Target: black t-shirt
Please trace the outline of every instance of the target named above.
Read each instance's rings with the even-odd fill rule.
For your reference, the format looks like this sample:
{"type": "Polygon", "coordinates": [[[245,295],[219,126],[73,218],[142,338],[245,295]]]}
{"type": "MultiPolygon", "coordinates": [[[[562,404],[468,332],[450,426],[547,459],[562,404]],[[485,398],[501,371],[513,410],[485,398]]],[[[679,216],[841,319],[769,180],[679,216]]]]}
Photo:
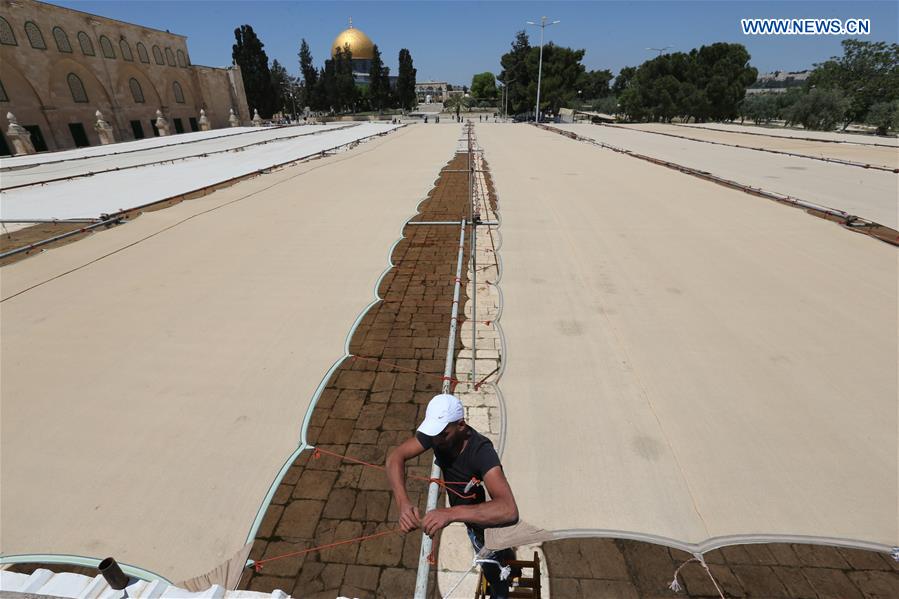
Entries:
{"type": "MultiPolygon", "coordinates": [[[[474,477],[483,482],[485,474],[493,468],[501,465],[499,458],[490,440],[469,426],[470,434],[467,444],[458,456],[454,456],[443,453],[434,448],[432,438],[427,436],[420,432],[416,432],[416,438],[425,449],[434,449],[435,461],[442,471],[444,481],[448,483],[467,483],[474,477]]],[[[469,499],[464,499],[452,492],[448,492],[449,500],[451,506],[480,504],[486,501],[486,494],[482,484],[465,493],[465,484],[450,484],[446,486],[463,495],[475,495],[469,499]]]]}

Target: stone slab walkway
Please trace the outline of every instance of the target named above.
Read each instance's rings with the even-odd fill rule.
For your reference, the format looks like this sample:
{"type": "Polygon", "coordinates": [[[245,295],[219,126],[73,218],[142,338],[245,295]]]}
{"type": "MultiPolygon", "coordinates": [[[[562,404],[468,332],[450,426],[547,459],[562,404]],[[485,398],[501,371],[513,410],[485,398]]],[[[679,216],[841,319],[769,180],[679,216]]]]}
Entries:
{"type": "MultiPolygon", "coordinates": [[[[899,565],[888,556],[873,552],[812,545],[786,544],[759,544],[728,547],[707,553],[705,558],[711,572],[727,597],[742,598],[850,599],[882,599],[899,597],[899,565]]],[[[680,571],[679,581],[683,589],[679,594],[669,589],[675,570],[690,557],[687,553],[643,542],[606,539],[571,539],[544,543],[543,547],[551,574],[551,591],[553,599],[598,598],[632,599],[641,598],[719,598],[714,585],[700,564],[692,562],[680,571]]]]}
{"type": "MultiPolygon", "coordinates": [[[[449,328],[460,228],[452,226],[407,226],[392,256],[393,268],[384,276],[378,294],[382,299],[362,319],[350,343],[351,354],[369,359],[347,359],[332,375],[313,412],[308,433],[309,443],[330,451],[382,465],[389,451],[411,435],[424,414],[426,403],[441,388],[449,328]]],[[[307,450],[295,461],[278,489],[258,531],[250,559],[264,559],[329,543],[376,533],[395,528],[396,510],[385,475],[379,470],[345,462],[327,455],[311,460],[307,450]]],[[[421,536],[418,532],[403,536],[399,533],[306,555],[266,563],[261,573],[247,572],[239,588],[268,592],[277,588],[302,598],[369,597],[409,597],[414,590],[421,536]]],[[[468,214],[467,174],[442,172],[428,198],[419,207],[418,221],[460,220],[468,214]]],[[[427,486],[423,481],[409,481],[410,497],[424,513],[427,486]]],[[[427,477],[430,471],[431,453],[426,453],[407,473],[427,477]]],[[[461,170],[467,166],[467,154],[457,154],[443,170],[461,170]]],[[[463,302],[467,275],[463,274],[463,302]]],[[[433,571],[430,589],[436,587],[433,571]]]]}

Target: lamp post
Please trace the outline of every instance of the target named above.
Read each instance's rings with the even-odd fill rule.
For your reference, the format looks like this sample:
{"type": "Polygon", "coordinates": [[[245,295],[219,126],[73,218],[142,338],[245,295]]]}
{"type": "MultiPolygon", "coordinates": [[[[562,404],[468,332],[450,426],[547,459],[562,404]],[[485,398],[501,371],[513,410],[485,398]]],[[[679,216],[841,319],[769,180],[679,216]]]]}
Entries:
{"type": "Polygon", "coordinates": [[[296,108],[295,95],[295,87],[289,82],[282,82],[281,86],[283,90],[286,89],[292,101],[293,111],[293,120],[295,123],[298,119],[296,108]]]}
{"type": "Polygon", "coordinates": [[[539,24],[531,21],[527,21],[528,25],[538,26],[541,28],[540,51],[539,56],[538,79],[537,95],[535,117],[535,122],[540,123],[540,112],[539,108],[542,74],[542,57],[543,51],[544,31],[546,26],[548,26],[560,23],[560,21],[558,20],[547,22],[547,17],[542,16],[539,24]]]}
{"type": "Polygon", "coordinates": [[[517,80],[515,79],[511,79],[507,81],[503,81],[503,92],[504,96],[503,101],[503,114],[504,118],[508,118],[508,113],[507,109],[508,105],[508,85],[517,80]]]}

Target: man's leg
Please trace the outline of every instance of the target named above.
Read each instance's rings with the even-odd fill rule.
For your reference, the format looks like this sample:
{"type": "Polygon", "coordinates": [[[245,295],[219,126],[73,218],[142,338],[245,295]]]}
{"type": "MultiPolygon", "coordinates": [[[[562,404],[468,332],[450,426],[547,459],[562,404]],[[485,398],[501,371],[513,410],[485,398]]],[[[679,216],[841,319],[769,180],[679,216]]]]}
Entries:
{"type": "MultiPolygon", "coordinates": [[[[510,587],[511,577],[501,581],[501,574],[500,567],[492,563],[480,563],[485,579],[489,582],[490,597],[493,599],[507,599],[510,587]]],[[[477,557],[482,557],[485,559],[500,561],[508,558],[502,556],[508,552],[514,557],[514,553],[510,550],[503,550],[497,554],[492,552],[482,556],[478,556],[483,547],[483,542],[471,528],[466,527],[471,542],[477,557]]]]}

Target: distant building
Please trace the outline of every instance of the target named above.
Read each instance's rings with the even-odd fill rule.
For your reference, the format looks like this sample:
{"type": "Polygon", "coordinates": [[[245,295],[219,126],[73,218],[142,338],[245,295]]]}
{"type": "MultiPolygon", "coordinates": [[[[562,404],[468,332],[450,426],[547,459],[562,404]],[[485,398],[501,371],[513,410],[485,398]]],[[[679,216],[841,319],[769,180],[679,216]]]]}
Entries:
{"type": "MultiPolygon", "coordinates": [[[[7,112],[13,113],[20,124],[31,132],[32,141],[38,151],[66,149],[100,143],[94,124],[97,109],[112,127],[117,141],[137,139],[157,135],[155,123],[157,109],[168,119],[172,133],[198,130],[199,112],[204,109],[212,128],[228,127],[231,109],[243,123],[250,120],[240,67],[218,68],[192,65],[184,36],[30,0],[0,0],[0,125],[5,133],[8,127],[7,112]]],[[[0,137],[0,154],[9,154],[7,139],[0,137]]]]}
{"type": "Polygon", "coordinates": [[[747,89],[747,93],[751,94],[766,93],[781,93],[786,92],[789,88],[802,87],[811,74],[810,70],[795,72],[776,71],[759,75],[755,83],[747,89]]]}
{"type": "Polygon", "coordinates": [[[450,87],[446,82],[428,81],[416,82],[415,88],[417,99],[419,103],[430,103],[445,102],[449,94],[448,90],[450,87]]]}

